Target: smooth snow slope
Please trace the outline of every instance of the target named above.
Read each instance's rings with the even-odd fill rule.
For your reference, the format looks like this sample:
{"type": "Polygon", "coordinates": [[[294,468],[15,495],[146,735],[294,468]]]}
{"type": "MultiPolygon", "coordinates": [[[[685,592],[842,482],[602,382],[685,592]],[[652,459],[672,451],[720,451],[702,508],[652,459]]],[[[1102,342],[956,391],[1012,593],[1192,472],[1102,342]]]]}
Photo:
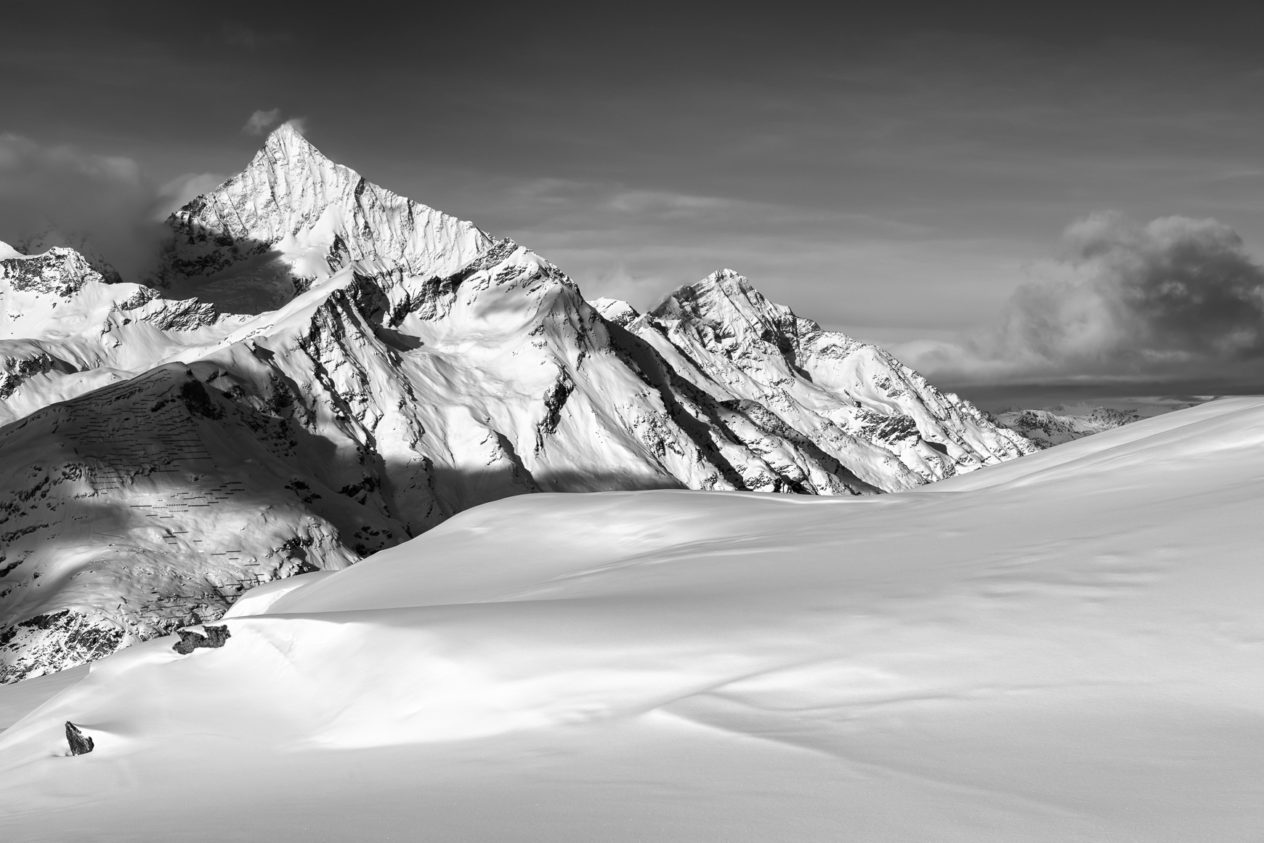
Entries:
{"type": "Polygon", "coordinates": [[[28,840],[486,839],[897,840],[1258,840],[1264,829],[1264,565],[1259,514],[1264,495],[1264,399],[1230,399],[1136,423],[1017,461],[898,495],[844,499],[680,492],[521,496],[470,510],[412,541],[260,604],[271,614],[226,619],[233,635],[224,648],[177,656],[168,637],[138,645],[92,666],[89,676],[0,735],[0,838],[28,840]],[[79,723],[98,743],[92,756],[65,758],[64,721],[79,723]]]}

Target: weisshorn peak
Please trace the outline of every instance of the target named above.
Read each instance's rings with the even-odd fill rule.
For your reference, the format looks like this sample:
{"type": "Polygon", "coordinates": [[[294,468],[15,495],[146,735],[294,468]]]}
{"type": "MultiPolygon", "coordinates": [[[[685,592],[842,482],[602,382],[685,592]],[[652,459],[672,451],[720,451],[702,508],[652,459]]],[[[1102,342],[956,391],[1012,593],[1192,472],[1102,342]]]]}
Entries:
{"type": "Polygon", "coordinates": [[[323,154],[285,125],[271,135],[245,171],[171,215],[157,273],[139,281],[106,277],[75,251],[56,247],[36,256],[0,249],[0,679],[11,680],[91,660],[132,642],[221,616],[246,588],[295,573],[343,567],[416,535],[469,507],[514,494],[670,487],[838,495],[901,490],[1029,453],[1028,440],[993,425],[969,403],[939,391],[880,349],[825,330],[762,297],[742,276],[726,270],[679,289],[645,315],[612,299],[589,304],[566,274],[528,249],[373,184],[323,154]]]}

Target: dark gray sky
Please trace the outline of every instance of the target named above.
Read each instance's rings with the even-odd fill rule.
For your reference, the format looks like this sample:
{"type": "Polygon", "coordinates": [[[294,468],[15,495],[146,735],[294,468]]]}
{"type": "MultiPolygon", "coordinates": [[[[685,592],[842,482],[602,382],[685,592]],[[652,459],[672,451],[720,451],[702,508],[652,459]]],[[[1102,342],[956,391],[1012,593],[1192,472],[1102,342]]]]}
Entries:
{"type": "MultiPolygon", "coordinates": [[[[792,1],[752,5],[547,3],[343,4],[330,11],[296,11],[294,4],[44,3],[9,2],[0,13],[0,85],[3,91],[0,204],[18,205],[40,173],[77,157],[98,185],[117,178],[160,203],[242,168],[262,139],[242,129],[257,110],[301,120],[315,145],[380,184],[530,246],[566,270],[590,296],[617,295],[643,307],[674,287],[725,265],[746,273],[763,292],[826,324],[902,350],[918,365],[964,383],[998,377],[1089,378],[1163,375],[1165,359],[1196,380],[1228,360],[1241,379],[1260,361],[1253,295],[1264,309],[1254,257],[1264,246],[1264,3],[1153,4],[1141,14],[1121,3],[842,3],[830,12],[792,1]],[[1206,280],[1197,250],[1210,235],[1194,223],[1210,216],[1242,241],[1217,240],[1210,267],[1235,266],[1248,336],[1227,350],[1193,339],[1176,349],[1152,348],[1121,370],[1113,364],[1122,343],[1163,344],[1142,294],[1163,287],[1162,278],[1132,278],[1129,259],[1166,273],[1171,251],[1196,253],[1188,277],[1206,280]],[[1081,354],[1066,351],[1084,335],[1054,325],[1055,341],[1034,340],[1029,310],[1049,302],[1014,290],[1024,284],[1080,291],[1051,307],[1073,319],[1085,288],[1099,291],[1114,334],[1081,354]],[[1124,216],[1100,227],[1116,260],[1085,260],[1082,228],[1108,210],[1124,216]],[[1020,373],[977,362],[1010,358],[1022,338],[1051,364],[1020,373]],[[1192,219],[1150,232],[1150,220],[1175,215],[1192,219]]],[[[1187,313],[1177,301],[1162,318],[1199,322],[1197,289],[1187,313]]],[[[1219,295],[1214,330],[1226,330],[1219,295]]]]}

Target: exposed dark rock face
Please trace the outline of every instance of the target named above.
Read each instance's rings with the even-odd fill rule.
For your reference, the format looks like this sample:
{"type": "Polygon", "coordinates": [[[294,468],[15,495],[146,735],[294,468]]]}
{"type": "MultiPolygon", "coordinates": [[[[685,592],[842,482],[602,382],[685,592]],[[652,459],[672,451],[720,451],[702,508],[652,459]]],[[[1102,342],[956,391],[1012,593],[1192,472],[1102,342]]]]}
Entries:
{"type": "MultiPolygon", "coordinates": [[[[125,632],[110,619],[73,610],[62,610],[40,614],[7,627],[0,625],[0,684],[47,672],[40,669],[50,665],[76,664],[103,658],[119,649],[128,641],[125,632]]],[[[5,507],[20,502],[21,494],[6,502],[0,502],[0,523],[20,512],[20,507],[5,507]]],[[[0,566],[0,578],[6,577],[20,568],[25,557],[21,557],[0,566]]],[[[0,547],[4,547],[12,539],[0,532],[0,547]]],[[[0,587],[0,601],[9,595],[8,589],[0,587]]]]}
{"type": "Polygon", "coordinates": [[[102,282],[103,278],[78,251],[64,247],[54,247],[41,254],[25,257],[0,260],[0,279],[6,279],[14,290],[44,293],[66,300],[91,281],[102,282]]]}
{"type": "Polygon", "coordinates": [[[205,633],[194,630],[185,629],[177,630],[180,640],[173,645],[173,650],[183,655],[187,655],[199,648],[221,648],[230,636],[227,626],[220,626],[204,625],[205,633]]]}
{"type": "Polygon", "coordinates": [[[81,730],[70,721],[66,721],[65,726],[66,737],[72,755],[75,756],[86,754],[94,751],[94,740],[90,737],[84,735],[81,730]]]}

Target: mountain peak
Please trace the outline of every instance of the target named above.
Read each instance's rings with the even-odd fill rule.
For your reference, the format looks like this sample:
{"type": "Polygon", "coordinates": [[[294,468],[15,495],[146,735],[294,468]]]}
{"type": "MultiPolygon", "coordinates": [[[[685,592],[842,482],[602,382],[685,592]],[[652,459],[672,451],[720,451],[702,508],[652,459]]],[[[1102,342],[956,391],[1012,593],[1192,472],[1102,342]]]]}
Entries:
{"type": "Polygon", "coordinates": [[[730,268],[722,268],[697,281],[681,286],[664,300],[664,305],[668,300],[693,301],[710,298],[729,299],[746,299],[758,305],[769,304],[768,299],[742,274],[730,268]]]}
{"type": "MultiPolygon", "coordinates": [[[[70,247],[62,246],[53,246],[34,254],[25,254],[11,247],[0,248],[0,280],[13,290],[40,293],[51,293],[60,298],[69,298],[89,283],[103,281],[102,276],[81,253],[70,247]]],[[[11,326],[5,325],[0,331],[0,337],[4,336],[3,331],[11,326]]]]}
{"type": "Polygon", "coordinates": [[[320,155],[319,151],[307,139],[291,120],[281,124],[268,135],[264,145],[264,150],[277,151],[292,154],[320,155]]]}
{"type": "Polygon", "coordinates": [[[776,324],[795,318],[788,308],[770,301],[744,276],[732,269],[723,268],[694,283],[684,285],[670,294],[650,312],[657,318],[696,319],[711,319],[728,323],[769,323],[776,324]]]}
{"type": "Polygon", "coordinates": [[[730,268],[721,268],[693,285],[694,289],[703,290],[711,288],[717,289],[725,296],[730,298],[735,295],[739,295],[761,302],[768,301],[751,283],[747,277],[730,268]]]}
{"type": "Polygon", "coordinates": [[[9,248],[19,256],[39,256],[56,251],[59,256],[68,253],[85,262],[108,283],[119,283],[122,279],[119,272],[109,261],[105,259],[97,248],[97,244],[85,233],[65,232],[49,221],[42,231],[27,236],[16,242],[9,248]]]}
{"type": "Polygon", "coordinates": [[[739,284],[749,286],[749,281],[744,275],[730,268],[721,268],[712,273],[699,283],[711,282],[739,284]]]}
{"type": "Polygon", "coordinates": [[[237,291],[223,299],[223,307],[274,307],[294,292],[355,263],[367,274],[393,271],[415,278],[450,275],[490,247],[492,240],[474,226],[368,182],[358,172],[325,156],[290,122],[274,129],[245,170],[174,213],[169,224],[176,233],[164,272],[165,279],[198,279],[186,293],[206,298],[213,292],[201,282],[236,267],[260,277],[261,259],[271,255],[268,276],[266,302],[251,292],[245,302],[237,291]]]}

